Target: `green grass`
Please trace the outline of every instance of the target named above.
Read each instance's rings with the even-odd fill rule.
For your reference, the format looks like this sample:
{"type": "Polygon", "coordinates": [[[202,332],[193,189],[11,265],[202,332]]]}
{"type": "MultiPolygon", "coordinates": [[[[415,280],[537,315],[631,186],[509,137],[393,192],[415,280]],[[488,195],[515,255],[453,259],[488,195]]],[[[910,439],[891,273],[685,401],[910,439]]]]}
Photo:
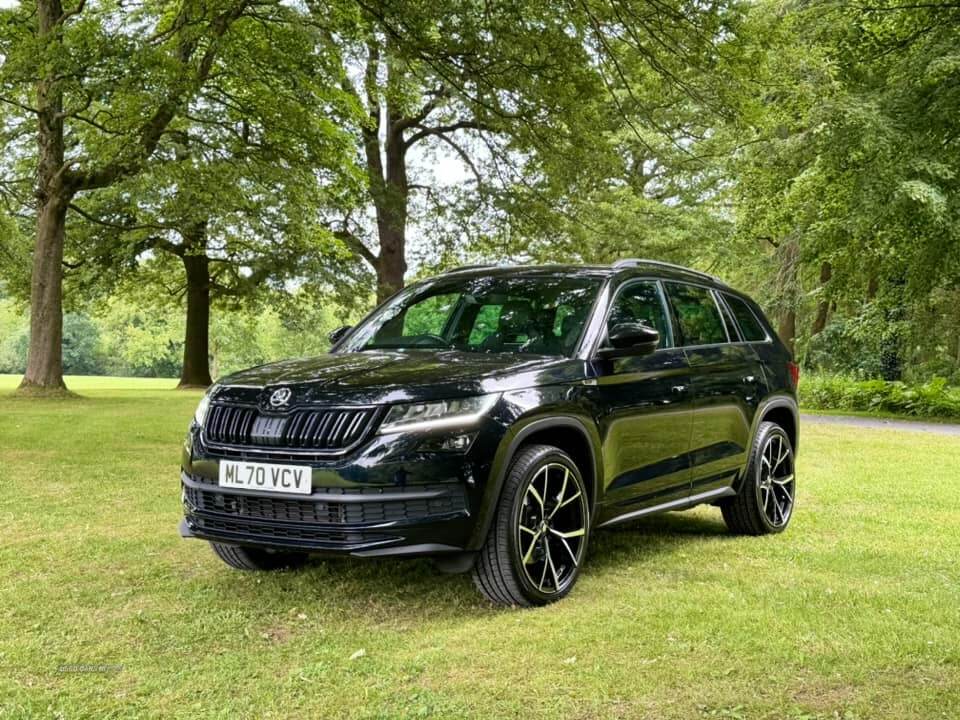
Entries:
{"type": "Polygon", "coordinates": [[[228,570],[203,543],[179,539],[178,447],[199,393],[168,391],[175,381],[67,380],[86,399],[73,401],[13,399],[3,396],[17,381],[0,377],[0,717],[131,718],[392,718],[396,717],[669,718],[955,718],[960,716],[960,522],[957,497],[960,438],[818,426],[805,427],[799,467],[799,506],[789,531],[773,538],[735,538],[727,534],[715,508],[675,514],[595,535],[584,575],[571,596],[555,606],[527,611],[496,610],[481,600],[466,576],[440,576],[427,561],[319,561],[300,572],[257,576],[228,570]],[[100,672],[67,672],[67,665],[104,666],[100,672]]]}

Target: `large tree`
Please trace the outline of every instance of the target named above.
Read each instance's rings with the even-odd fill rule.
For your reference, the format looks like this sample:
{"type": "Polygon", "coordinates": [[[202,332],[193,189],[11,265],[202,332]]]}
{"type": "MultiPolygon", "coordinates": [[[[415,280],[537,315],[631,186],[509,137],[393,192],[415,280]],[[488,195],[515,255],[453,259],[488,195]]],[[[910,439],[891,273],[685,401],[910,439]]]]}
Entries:
{"type": "Polygon", "coordinates": [[[535,174],[534,157],[563,156],[569,165],[591,162],[590,148],[599,148],[591,131],[597,126],[597,101],[606,91],[590,53],[588,19],[582,9],[525,1],[479,5],[396,0],[375,4],[363,3],[352,13],[329,15],[326,6],[312,6],[315,21],[327,29],[329,45],[340,51],[343,87],[365,110],[365,117],[352,128],[356,144],[356,161],[367,177],[368,211],[328,215],[329,221],[351,249],[368,262],[377,274],[377,294],[380,301],[402,287],[407,267],[412,209],[419,213],[414,220],[425,227],[440,214],[477,209],[477,199],[508,191],[517,178],[516,169],[526,166],[535,174]],[[457,159],[470,179],[456,190],[439,186],[430,166],[438,154],[457,159]]]}
{"type": "Polygon", "coordinates": [[[30,162],[35,180],[34,214],[36,219],[30,294],[31,323],[28,362],[21,389],[64,389],[62,362],[62,273],[67,217],[76,196],[112,185],[140,172],[153,156],[172,123],[209,80],[219,53],[236,23],[251,21],[278,3],[255,0],[193,0],[148,2],[131,9],[115,2],[89,4],[84,0],[65,8],[59,0],[35,0],[3,12],[0,34],[0,100],[4,109],[4,126],[25,129],[25,118],[35,125],[36,149],[30,162]]]}
{"type": "Polygon", "coordinates": [[[479,7],[396,0],[375,5],[363,3],[353,26],[330,35],[330,44],[342,48],[345,86],[368,110],[368,120],[355,130],[359,159],[367,174],[372,217],[351,215],[340,224],[343,236],[378,272],[380,299],[402,286],[408,253],[409,226],[443,246],[422,254],[441,264],[460,258],[570,258],[597,261],[642,251],[683,259],[698,257],[694,246],[716,238],[728,225],[709,201],[716,196],[717,176],[698,153],[714,152],[709,131],[729,104],[724,95],[736,55],[736,25],[742,13],[737,3],[623,2],[619,0],[547,5],[520,0],[479,7]],[[428,166],[445,155],[460,162],[466,179],[459,188],[439,183],[428,166]]]}
{"type": "Polygon", "coordinates": [[[261,22],[235,27],[233,41],[222,48],[210,80],[198,91],[181,117],[172,122],[154,157],[139,174],[88,195],[70,206],[77,213],[66,252],[74,279],[88,297],[111,289],[111,280],[123,279],[160,297],[183,304],[186,314],[181,387],[209,385],[211,305],[232,306],[262,297],[266,291],[284,292],[288,285],[319,284],[331,290],[358,278],[348,253],[318,221],[317,208],[357,194],[360,183],[351,175],[350,140],[339,128],[356,109],[331,77],[329,59],[323,54],[322,39],[293,9],[277,8],[261,22]]]}

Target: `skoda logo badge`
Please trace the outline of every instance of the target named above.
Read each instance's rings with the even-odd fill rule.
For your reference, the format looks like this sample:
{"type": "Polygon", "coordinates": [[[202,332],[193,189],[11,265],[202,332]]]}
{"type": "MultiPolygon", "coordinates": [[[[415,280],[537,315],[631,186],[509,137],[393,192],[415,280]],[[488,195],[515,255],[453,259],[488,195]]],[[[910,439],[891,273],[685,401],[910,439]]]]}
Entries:
{"type": "Polygon", "coordinates": [[[290,388],[284,387],[277,389],[270,395],[269,402],[272,408],[278,408],[287,406],[292,395],[290,388]]]}

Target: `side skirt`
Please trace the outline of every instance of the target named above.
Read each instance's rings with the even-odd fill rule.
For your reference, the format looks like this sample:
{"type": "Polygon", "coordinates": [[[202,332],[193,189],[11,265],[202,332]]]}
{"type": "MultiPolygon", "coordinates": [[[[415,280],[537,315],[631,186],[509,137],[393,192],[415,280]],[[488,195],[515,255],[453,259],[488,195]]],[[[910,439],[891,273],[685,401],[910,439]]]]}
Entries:
{"type": "Polygon", "coordinates": [[[602,523],[596,527],[604,527],[620,523],[648,515],[671,510],[678,510],[685,509],[721,498],[736,495],[735,489],[729,487],[723,487],[703,492],[683,498],[644,508],[612,518],[602,523]]]}

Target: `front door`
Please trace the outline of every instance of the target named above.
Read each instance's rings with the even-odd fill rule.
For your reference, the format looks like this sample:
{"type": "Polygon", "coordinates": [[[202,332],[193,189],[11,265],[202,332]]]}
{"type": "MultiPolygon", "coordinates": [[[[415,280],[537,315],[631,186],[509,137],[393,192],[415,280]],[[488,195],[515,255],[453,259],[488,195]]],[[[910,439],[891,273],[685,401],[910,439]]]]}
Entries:
{"type": "Polygon", "coordinates": [[[660,332],[660,346],[648,356],[597,360],[596,385],[587,390],[597,409],[601,435],[606,486],[600,520],[685,498],[689,491],[690,478],[689,451],[693,409],[692,377],[683,349],[675,347],[665,299],[659,282],[652,280],[629,281],[620,288],[612,304],[607,321],[607,330],[620,323],[644,323],[660,332]]]}

